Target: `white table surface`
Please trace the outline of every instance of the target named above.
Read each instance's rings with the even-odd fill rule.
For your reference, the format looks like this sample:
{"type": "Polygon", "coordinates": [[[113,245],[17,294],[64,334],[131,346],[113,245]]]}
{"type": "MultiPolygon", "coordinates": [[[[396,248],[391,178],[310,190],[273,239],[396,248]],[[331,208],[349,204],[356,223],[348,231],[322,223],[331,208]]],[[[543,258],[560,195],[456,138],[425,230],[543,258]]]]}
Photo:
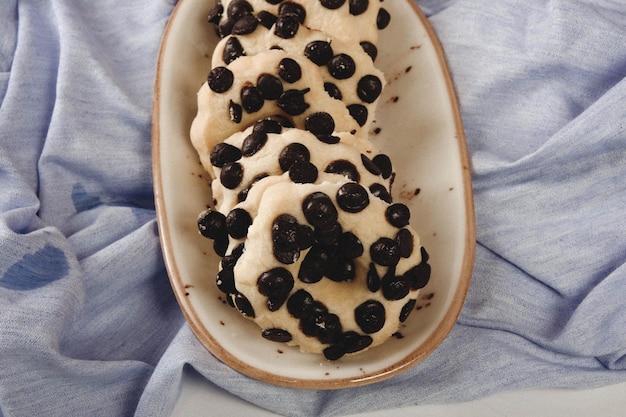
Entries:
{"type": "MultiPolygon", "coordinates": [[[[472,402],[438,405],[424,405],[349,415],[351,417],[396,417],[400,416],[445,417],[455,416],[472,417],[615,417],[626,416],[626,382],[593,389],[554,389],[505,392],[472,402]]],[[[183,390],[171,417],[239,417],[243,416],[264,417],[275,417],[279,415],[250,404],[215,386],[193,371],[185,371],[183,390]]]]}

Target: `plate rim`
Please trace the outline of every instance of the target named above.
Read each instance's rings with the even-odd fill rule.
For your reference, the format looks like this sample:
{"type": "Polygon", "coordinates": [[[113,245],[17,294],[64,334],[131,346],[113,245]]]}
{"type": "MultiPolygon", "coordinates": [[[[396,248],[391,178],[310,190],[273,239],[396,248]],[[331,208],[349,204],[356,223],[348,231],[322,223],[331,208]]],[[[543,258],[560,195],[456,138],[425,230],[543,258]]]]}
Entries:
{"type": "Polygon", "coordinates": [[[204,347],[219,360],[236,371],[257,380],[291,388],[328,390],[361,386],[381,381],[403,373],[420,362],[437,348],[448,335],[456,323],[466,299],[472,277],[476,247],[476,237],[475,214],[470,161],[460,108],[454,85],[441,43],[425,15],[415,0],[407,0],[426,32],[436,54],[441,74],[445,82],[451,112],[454,122],[455,135],[461,166],[465,212],[465,229],[464,250],[458,284],[447,313],[435,330],[424,342],[396,363],[381,370],[353,376],[328,379],[320,379],[292,378],[259,369],[241,360],[224,349],[202,323],[192,304],[185,300],[185,290],[173,252],[172,235],[168,225],[163,191],[163,181],[161,167],[161,122],[160,117],[162,69],[165,52],[168,46],[169,34],[185,0],[179,0],[172,11],[163,33],[158,55],[153,91],[151,142],[153,188],[157,222],[164,263],[167,271],[169,280],[180,308],[193,333],[204,347]]]}

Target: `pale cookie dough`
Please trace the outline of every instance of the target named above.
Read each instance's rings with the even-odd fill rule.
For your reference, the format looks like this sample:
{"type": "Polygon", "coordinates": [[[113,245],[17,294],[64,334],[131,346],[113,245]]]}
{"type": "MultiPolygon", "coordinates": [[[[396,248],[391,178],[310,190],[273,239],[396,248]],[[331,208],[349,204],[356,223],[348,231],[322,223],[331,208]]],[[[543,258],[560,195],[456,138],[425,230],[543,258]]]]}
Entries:
{"type": "Polygon", "coordinates": [[[337,176],[325,174],[329,180],[316,184],[295,184],[286,175],[263,178],[251,189],[247,199],[235,207],[222,222],[207,219],[224,215],[210,211],[201,216],[201,222],[217,240],[227,235],[229,242],[217,279],[218,288],[228,296],[233,306],[243,315],[255,321],[261,329],[262,336],[270,340],[299,346],[305,352],[323,353],[326,358],[332,360],[379,345],[395,333],[414,308],[419,291],[429,281],[430,269],[427,252],[421,247],[418,235],[409,225],[409,210],[402,204],[390,204],[375,197],[359,184],[344,178],[335,183],[337,176]]]}
{"type": "Polygon", "coordinates": [[[330,34],[335,37],[346,41],[355,40],[376,45],[378,40],[378,31],[388,25],[388,13],[381,6],[381,0],[308,0],[304,1],[260,0],[221,0],[209,16],[209,20],[216,24],[217,33],[221,36],[226,36],[236,31],[246,30],[248,16],[253,16],[263,24],[269,25],[278,19],[280,26],[284,26],[284,37],[289,37],[289,33],[298,30],[298,26],[301,25],[330,34]]]}
{"type": "MultiPolygon", "coordinates": [[[[245,200],[250,190],[256,182],[263,178],[288,172],[292,181],[302,183],[320,183],[322,173],[329,173],[348,178],[363,185],[380,198],[390,201],[391,175],[384,175],[385,166],[378,167],[371,159],[379,160],[383,156],[370,141],[365,139],[357,140],[350,133],[340,132],[319,138],[311,132],[293,128],[284,128],[274,120],[266,119],[257,122],[243,132],[236,133],[212,149],[210,157],[215,179],[212,183],[213,197],[217,209],[226,215],[235,205],[245,200]]],[[[321,113],[315,117],[329,118],[329,114],[321,113]]]]}
{"type": "Polygon", "coordinates": [[[198,93],[198,111],[191,127],[190,134],[191,141],[198,153],[201,162],[207,171],[211,170],[209,155],[212,148],[236,132],[243,130],[259,119],[274,115],[281,115],[298,128],[304,129],[306,119],[312,114],[322,111],[332,114],[335,131],[359,133],[361,129],[342,102],[330,97],[324,88],[324,83],[317,66],[306,58],[288,54],[278,50],[271,50],[249,57],[240,57],[225,67],[214,67],[198,93]]]}
{"type": "Polygon", "coordinates": [[[373,120],[376,106],[385,84],[384,74],[375,67],[371,57],[355,42],[345,42],[319,31],[301,27],[293,38],[285,39],[276,35],[276,25],[268,29],[259,25],[253,32],[239,35],[230,35],[220,41],[214,50],[212,68],[227,65],[242,56],[252,56],[270,49],[280,49],[291,55],[305,57],[318,66],[326,90],[331,97],[341,100],[360,126],[367,131],[373,120]]]}

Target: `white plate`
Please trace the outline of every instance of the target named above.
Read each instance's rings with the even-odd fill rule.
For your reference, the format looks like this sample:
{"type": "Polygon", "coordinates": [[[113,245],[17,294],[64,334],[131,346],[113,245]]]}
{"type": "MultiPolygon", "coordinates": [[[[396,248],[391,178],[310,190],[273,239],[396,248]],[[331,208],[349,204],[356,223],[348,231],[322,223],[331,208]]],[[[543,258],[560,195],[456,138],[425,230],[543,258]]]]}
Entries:
{"type": "Polygon", "coordinates": [[[225,304],[214,282],[219,260],[213,252],[211,242],[198,234],[196,226],[197,216],[211,200],[208,182],[189,139],[189,128],[196,111],[196,93],[209,71],[212,51],[218,40],[211,25],[207,24],[207,13],[214,2],[203,0],[180,0],[165,31],[157,68],[153,122],[153,169],[156,205],[164,256],[171,283],[181,308],[198,339],[218,358],[239,372],[267,382],[301,388],[330,389],[367,384],[398,374],[421,360],[438,346],[454,325],[464,301],[472,272],[475,244],[473,203],[469,164],[461,120],[453,88],[441,49],[431,28],[413,1],[396,0],[383,3],[392,16],[391,24],[381,32],[377,65],[385,74],[388,82],[376,113],[378,134],[372,133],[372,140],[392,158],[397,175],[393,190],[394,200],[408,204],[412,211],[412,225],[418,232],[429,254],[432,271],[431,281],[421,292],[417,307],[400,330],[403,338],[393,338],[382,345],[362,353],[331,362],[318,355],[301,353],[298,349],[261,339],[258,327],[225,304]]]}

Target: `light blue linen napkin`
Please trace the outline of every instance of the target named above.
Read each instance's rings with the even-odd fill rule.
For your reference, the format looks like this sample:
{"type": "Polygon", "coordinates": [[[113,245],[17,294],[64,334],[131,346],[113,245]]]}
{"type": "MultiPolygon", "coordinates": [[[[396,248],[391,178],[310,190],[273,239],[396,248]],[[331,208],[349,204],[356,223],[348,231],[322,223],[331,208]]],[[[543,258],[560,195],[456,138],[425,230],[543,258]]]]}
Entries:
{"type": "Polygon", "coordinates": [[[244,377],[217,361],[203,348],[186,325],[171,290],[161,256],[153,202],[151,170],[151,106],[156,59],[162,32],[176,1],[123,0],[5,0],[0,3],[0,416],[168,416],[177,400],[183,368],[190,365],[214,384],[262,407],[290,416],[327,416],[416,404],[469,400],[502,390],[531,387],[592,387],[626,380],[626,9],[626,2],[565,0],[549,1],[419,0],[444,47],[460,101],[472,166],[477,226],[477,252],[472,284],[459,321],[443,344],[423,362],[399,376],[371,386],[335,391],[303,391],[273,386],[244,377]]]}

